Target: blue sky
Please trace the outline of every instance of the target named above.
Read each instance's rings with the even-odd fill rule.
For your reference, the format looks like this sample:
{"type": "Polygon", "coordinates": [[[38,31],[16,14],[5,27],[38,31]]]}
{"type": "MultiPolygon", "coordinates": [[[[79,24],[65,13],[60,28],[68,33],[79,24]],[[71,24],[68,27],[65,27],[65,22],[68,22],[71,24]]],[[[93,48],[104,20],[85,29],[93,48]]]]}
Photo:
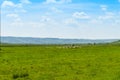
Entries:
{"type": "Polygon", "coordinates": [[[1,3],[1,32],[2,30],[1,35],[4,36],[10,36],[29,37],[39,37],[43,38],[47,37],[56,38],[65,38],[92,39],[120,39],[120,26],[119,28],[120,22],[120,0],[1,0],[0,5],[1,3]]]}

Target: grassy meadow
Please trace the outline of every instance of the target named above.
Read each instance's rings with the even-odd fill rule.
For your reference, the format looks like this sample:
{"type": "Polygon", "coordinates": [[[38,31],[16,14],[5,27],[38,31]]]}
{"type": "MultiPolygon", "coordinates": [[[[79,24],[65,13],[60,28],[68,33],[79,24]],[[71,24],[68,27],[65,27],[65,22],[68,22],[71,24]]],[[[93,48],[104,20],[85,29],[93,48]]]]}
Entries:
{"type": "Polygon", "coordinates": [[[120,80],[120,45],[116,44],[98,44],[94,45],[90,44],[86,45],[73,45],[75,46],[67,45],[10,45],[4,44],[6,45],[1,45],[0,56],[0,80],[120,80]]]}

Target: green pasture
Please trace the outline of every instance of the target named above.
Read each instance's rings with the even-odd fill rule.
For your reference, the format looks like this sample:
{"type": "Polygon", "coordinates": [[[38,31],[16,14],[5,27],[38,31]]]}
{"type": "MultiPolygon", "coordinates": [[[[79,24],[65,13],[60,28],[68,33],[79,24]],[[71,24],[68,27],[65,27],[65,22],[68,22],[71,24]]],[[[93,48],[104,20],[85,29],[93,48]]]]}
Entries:
{"type": "Polygon", "coordinates": [[[85,45],[9,45],[5,44],[7,45],[1,45],[0,54],[0,80],[120,80],[120,45],[114,44],[101,44],[91,45],[93,44],[85,45]]]}

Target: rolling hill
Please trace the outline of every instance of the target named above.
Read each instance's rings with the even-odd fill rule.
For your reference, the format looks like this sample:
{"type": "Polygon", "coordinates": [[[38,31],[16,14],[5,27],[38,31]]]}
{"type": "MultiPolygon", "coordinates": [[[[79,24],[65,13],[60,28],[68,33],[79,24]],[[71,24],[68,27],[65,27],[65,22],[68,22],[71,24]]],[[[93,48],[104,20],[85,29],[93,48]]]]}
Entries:
{"type": "Polygon", "coordinates": [[[111,42],[115,44],[120,44],[120,40],[117,41],[111,42]]]}
{"type": "Polygon", "coordinates": [[[18,44],[76,44],[91,43],[108,43],[113,42],[119,40],[117,39],[98,39],[94,40],[88,39],[68,39],[54,38],[39,38],[25,37],[1,37],[1,43],[5,43],[18,44]]]}

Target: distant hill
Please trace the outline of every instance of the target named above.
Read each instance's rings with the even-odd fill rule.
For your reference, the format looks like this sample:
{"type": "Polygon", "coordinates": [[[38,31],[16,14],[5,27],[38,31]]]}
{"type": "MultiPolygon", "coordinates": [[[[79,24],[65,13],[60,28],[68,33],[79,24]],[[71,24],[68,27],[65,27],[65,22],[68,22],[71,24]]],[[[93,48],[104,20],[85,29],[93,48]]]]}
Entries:
{"type": "Polygon", "coordinates": [[[111,43],[120,44],[120,40],[118,40],[111,43]]]}
{"type": "Polygon", "coordinates": [[[118,40],[116,39],[98,39],[94,40],[88,39],[67,39],[53,38],[39,38],[25,37],[1,37],[1,42],[4,43],[20,44],[81,44],[85,43],[83,44],[88,43],[108,43],[113,42],[118,40]]]}

